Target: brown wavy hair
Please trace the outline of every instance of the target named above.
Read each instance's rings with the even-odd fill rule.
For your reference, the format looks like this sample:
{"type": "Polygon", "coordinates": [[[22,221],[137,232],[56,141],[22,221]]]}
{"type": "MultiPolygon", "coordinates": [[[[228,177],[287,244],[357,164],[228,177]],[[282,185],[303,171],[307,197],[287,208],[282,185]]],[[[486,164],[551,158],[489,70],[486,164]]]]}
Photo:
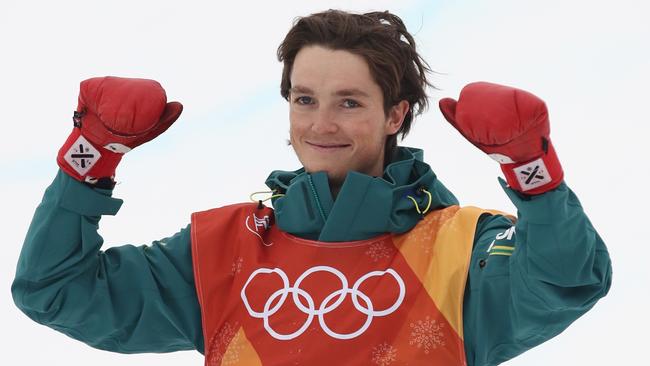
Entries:
{"type": "Polygon", "coordinates": [[[387,115],[391,107],[403,100],[409,101],[409,109],[400,128],[396,134],[388,136],[385,147],[384,164],[388,164],[392,159],[397,143],[397,134],[403,139],[409,132],[414,116],[421,114],[429,105],[425,87],[432,86],[427,79],[427,74],[431,69],[424,59],[417,53],[414,38],[407,30],[402,20],[397,16],[387,11],[358,14],[335,10],[330,10],[303,17],[297,18],[277,51],[278,60],[284,63],[281,84],[281,95],[288,101],[291,84],[290,78],[294,61],[297,54],[304,46],[317,45],[336,50],[343,50],[362,56],[368,64],[371,74],[383,92],[384,111],[387,115]]]}

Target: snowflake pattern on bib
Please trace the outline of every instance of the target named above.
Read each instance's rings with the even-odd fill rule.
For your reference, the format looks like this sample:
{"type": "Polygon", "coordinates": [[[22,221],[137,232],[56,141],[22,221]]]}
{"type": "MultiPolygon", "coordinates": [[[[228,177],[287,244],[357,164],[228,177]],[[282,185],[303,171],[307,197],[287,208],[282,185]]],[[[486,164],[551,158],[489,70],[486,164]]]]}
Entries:
{"type": "MultiPolygon", "coordinates": [[[[239,327],[239,323],[232,323],[226,322],[216,334],[215,334],[210,343],[210,358],[207,363],[209,366],[217,366],[222,365],[222,361],[226,361],[226,350],[228,349],[231,342],[235,341],[234,337],[237,335],[237,331],[239,327]]],[[[231,351],[227,353],[230,361],[235,358],[231,351]]],[[[233,364],[232,360],[230,364],[233,364]]]]}
{"type": "Polygon", "coordinates": [[[429,354],[430,350],[440,347],[445,345],[444,335],[442,331],[444,324],[439,324],[435,319],[431,319],[428,315],[424,320],[419,320],[414,323],[410,323],[411,330],[411,339],[409,344],[424,349],[424,354],[429,354]]]}
{"type": "Polygon", "coordinates": [[[388,366],[395,362],[397,357],[397,349],[391,345],[387,342],[384,342],[372,348],[372,361],[374,365],[381,366],[388,366]]]}
{"type": "Polygon", "coordinates": [[[381,260],[390,258],[393,254],[395,250],[393,246],[383,241],[382,241],[371,244],[365,252],[365,254],[373,260],[373,262],[377,262],[381,260]]]}
{"type": "Polygon", "coordinates": [[[424,255],[431,255],[433,250],[432,244],[436,241],[438,232],[437,227],[439,225],[439,221],[445,221],[454,216],[455,211],[449,210],[442,210],[440,216],[437,220],[424,220],[413,228],[409,233],[409,237],[414,243],[418,243],[420,249],[424,255]]]}
{"type": "Polygon", "coordinates": [[[234,277],[237,274],[241,272],[242,265],[243,263],[243,259],[242,257],[238,257],[235,261],[234,260],[231,267],[231,271],[230,275],[234,277]]]}
{"type": "Polygon", "coordinates": [[[240,352],[244,349],[243,342],[243,337],[241,332],[238,332],[232,339],[228,347],[223,356],[221,365],[224,366],[238,365],[240,361],[240,352]]]}

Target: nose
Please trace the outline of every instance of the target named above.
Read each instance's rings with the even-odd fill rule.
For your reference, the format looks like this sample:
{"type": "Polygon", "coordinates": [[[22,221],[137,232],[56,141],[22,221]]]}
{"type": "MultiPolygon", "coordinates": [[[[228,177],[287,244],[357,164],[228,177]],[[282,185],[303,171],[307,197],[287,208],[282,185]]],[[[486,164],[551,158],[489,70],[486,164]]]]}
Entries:
{"type": "Polygon", "coordinates": [[[337,132],[339,128],[336,119],[335,115],[325,108],[319,108],[316,112],[314,116],[313,122],[311,128],[313,132],[320,134],[332,134],[337,132]]]}

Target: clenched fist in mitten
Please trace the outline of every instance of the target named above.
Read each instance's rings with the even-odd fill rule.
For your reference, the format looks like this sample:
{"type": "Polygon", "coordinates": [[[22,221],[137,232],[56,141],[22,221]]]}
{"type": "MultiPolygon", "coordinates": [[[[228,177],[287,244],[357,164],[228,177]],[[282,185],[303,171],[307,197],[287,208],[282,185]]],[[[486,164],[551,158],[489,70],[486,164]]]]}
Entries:
{"type": "Polygon", "coordinates": [[[165,91],[159,83],[153,80],[112,77],[99,77],[81,81],[77,110],[73,113],[74,129],[58,153],[57,161],[62,170],[76,179],[93,184],[101,179],[113,181],[116,168],[124,153],[158,136],[170,127],[178,118],[182,111],[182,105],[176,101],[168,103],[165,91]]]}
{"type": "Polygon", "coordinates": [[[458,101],[447,97],[439,101],[439,106],[445,118],[454,127],[469,141],[501,164],[501,168],[511,188],[526,194],[540,194],[556,187],[563,181],[563,171],[550,139],[550,128],[547,108],[542,100],[530,93],[516,88],[483,82],[469,84],[463,88],[458,101]]]}

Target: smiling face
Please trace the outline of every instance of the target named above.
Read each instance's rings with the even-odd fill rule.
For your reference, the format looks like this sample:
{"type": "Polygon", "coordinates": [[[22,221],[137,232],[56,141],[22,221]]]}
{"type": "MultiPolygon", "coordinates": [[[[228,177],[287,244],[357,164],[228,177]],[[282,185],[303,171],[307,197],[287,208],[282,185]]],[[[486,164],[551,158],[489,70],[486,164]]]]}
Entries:
{"type": "Polygon", "coordinates": [[[291,88],[289,93],[290,111],[290,141],[300,161],[308,172],[325,171],[328,175],[331,185],[336,186],[341,184],[350,170],[373,176],[381,176],[383,172],[385,137],[398,132],[408,108],[408,102],[403,101],[390,108],[387,114],[384,110],[382,89],[372,78],[367,62],[361,57],[345,50],[333,50],[319,46],[309,46],[301,49],[296,55],[291,74],[291,88]]]}

